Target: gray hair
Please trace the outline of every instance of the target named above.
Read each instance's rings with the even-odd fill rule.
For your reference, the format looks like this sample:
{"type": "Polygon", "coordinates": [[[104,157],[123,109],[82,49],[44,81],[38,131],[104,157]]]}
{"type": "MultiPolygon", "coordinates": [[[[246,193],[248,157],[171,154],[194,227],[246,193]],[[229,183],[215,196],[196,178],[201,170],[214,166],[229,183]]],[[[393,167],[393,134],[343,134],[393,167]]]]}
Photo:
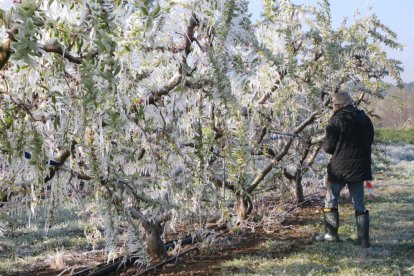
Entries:
{"type": "Polygon", "coordinates": [[[339,105],[342,107],[353,104],[353,100],[351,96],[346,92],[344,91],[343,91],[336,93],[333,97],[333,104],[335,105],[339,105]]]}

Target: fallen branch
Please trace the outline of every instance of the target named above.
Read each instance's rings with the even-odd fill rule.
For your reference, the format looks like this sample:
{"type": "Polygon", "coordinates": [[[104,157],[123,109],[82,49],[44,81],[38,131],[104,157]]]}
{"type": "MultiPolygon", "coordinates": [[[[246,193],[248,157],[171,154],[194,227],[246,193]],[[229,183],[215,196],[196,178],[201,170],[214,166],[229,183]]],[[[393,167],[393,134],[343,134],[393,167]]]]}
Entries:
{"type": "Polygon", "coordinates": [[[178,258],[187,254],[193,251],[197,250],[197,251],[199,250],[198,246],[196,246],[194,247],[189,249],[166,260],[156,265],[152,266],[140,273],[136,274],[138,276],[146,275],[150,272],[156,269],[161,267],[166,264],[170,263],[177,260],[178,258]]]}
{"type": "MultiPolygon", "coordinates": [[[[126,256],[121,256],[114,259],[110,264],[104,263],[99,264],[95,267],[87,268],[81,271],[71,274],[77,276],[84,276],[86,275],[91,276],[95,276],[106,275],[111,272],[119,268],[126,256]]],[[[190,235],[189,235],[181,239],[181,245],[192,244],[197,241],[190,235]]],[[[175,246],[179,240],[172,240],[164,244],[165,250],[167,251],[175,248],[175,246]]],[[[125,263],[125,265],[130,265],[140,258],[136,257],[130,257],[125,263]]],[[[131,253],[131,256],[139,252],[137,251],[131,253]]]]}

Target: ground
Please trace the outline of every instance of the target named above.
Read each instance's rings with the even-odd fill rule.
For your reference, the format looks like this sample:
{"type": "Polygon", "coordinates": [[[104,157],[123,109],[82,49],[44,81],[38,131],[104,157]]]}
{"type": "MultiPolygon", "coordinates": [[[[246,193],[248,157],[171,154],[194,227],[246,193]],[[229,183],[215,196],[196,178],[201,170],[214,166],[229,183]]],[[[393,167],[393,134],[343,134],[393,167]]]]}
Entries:
{"type": "Polygon", "coordinates": [[[370,211],[371,217],[371,248],[365,249],[354,245],[355,233],[354,213],[350,201],[343,198],[340,207],[340,228],[341,242],[337,243],[318,242],[313,239],[314,234],[322,229],[319,201],[313,201],[309,204],[292,212],[292,216],[276,228],[274,233],[267,234],[259,230],[254,233],[247,233],[241,237],[231,238],[228,246],[207,252],[179,262],[172,268],[168,268],[163,271],[157,271],[161,275],[308,275],[414,275],[414,210],[414,181],[406,179],[399,179],[391,180],[387,178],[376,181],[375,186],[376,200],[367,200],[367,207],[370,211]]]}
{"type": "MultiPolygon", "coordinates": [[[[217,275],[222,273],[227,274],[234,274],[242,272],[244,274],[255,273],[255,270],[250,267],[239,268],[237,264],[233,265],[233,261],[251,257],[258,260],[261,258],[268,259],[278,259],[293,253],[312,243],[314,232],[306,230],[305,226],[314,223],[319,223],[319,200],[309,202],[301,208],[296,209],[290,213],[289,218],[285,220],[280,224],[265,231],[262,227],[256,228],[253,233],[251,229],[236,234],[232,233],[227,233],[223,242],[219,242],[211,248],[202,249],[199,253],[188,258],[179,261],[172,267],[154,272],[163,275],[217,275]],[[302,227],[297,228],[298,224],[302,227]]],[[[257,260],[253,260],[253,264],[257,260]]]]}
{"type": "MultiPolygon", "coordinates": [[[[340,229],[341,242],[337,243],[318,242],[313,239],[315,233],[323,231],[321,207],[321,196],[315,195],[303,205],[294,209],[287,208],[285,216],[280,220],[263,227],[241,226],[229,229],[201,244],[199,250],[182,257],[175,263],[150,273],[162,275],[414,275],[414,203],[414,171],[410,162],[399,162],[386,172],[376,173],[374,184],[375,200],[367,198],[367,204],[371,217],[371,248],[365,249],[354,245],[355,233],[355,218],[351,203],[345,196],[340,201],[340,229]]],[[[79,238],[83,234],[82,225],[66,225],[62,222],[61,228],[54,228],[46,237],[36,232],[17,232],[8,236],[9,240],[3,239],[1,245],[0,275],[57,275],[63,271],[62,275],[69,275],[71,270],[78,271],[83,267],[104,261],[103,251],[92,251],[89,245],[79,238]],[[42,253],[42,248],[37,248],[39,244],[50,246],[49,254],[42,253]]],[[[138,272],[133,266],[112,275],[132,275],[138,272]]]]}

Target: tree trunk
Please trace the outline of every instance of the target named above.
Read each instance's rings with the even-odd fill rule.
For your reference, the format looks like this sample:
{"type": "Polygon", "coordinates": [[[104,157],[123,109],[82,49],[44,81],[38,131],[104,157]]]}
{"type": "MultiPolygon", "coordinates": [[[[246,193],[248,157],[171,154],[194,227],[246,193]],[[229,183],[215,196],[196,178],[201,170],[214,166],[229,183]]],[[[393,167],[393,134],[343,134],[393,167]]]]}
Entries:
{"type": "Polygon", "coordinates": [[[302,203],[304,200],[303,186],[302,185],[303,170],[299,169],[297,169],[294,175],[290,174],[285,168],[284,171],[284,175],[288,180],[290,184],[290,189],[293,203],[296,204],[302,203]]]}
{"type": "MultiPolygon", "coordinates": [[[[163,232],[163,227],[161,223],[168,219],[169,215],[162,216],[158,216],[153,220],[149,220],[137,209],[133,207],[129,208],[131,216],[135,219],[140,219],[143,227],[145,231],[145,235],[144,239],[148,255],[149,255],[151,259],[151,263],[154,264],[158,263],[167,258],[167,253],[163,241],[161,240],[161,236],[163,232]]],[[[123,183],[128,187],[129,187],[128,183],[123,183]]]]}
{"type": "Polygon", "coordinates": [[[252,211],[253,207],[253,204],[251,200],[248,196],[244,195],[245,196],[238,196],[236,204],[236,211],[240,220],[246,220],[252,211]]]}
{"type": "Polygon", "coordinates": [[[161,240],[161,236],[163,232],[163,230],[161,224],[157,222],[153,223],[152,222],[148,222],[148,223],[143,224],[146,234],[145,235],[145,240],[147,252],[151,258],[151,263],[154,264],[158,263],[167,258],[167,253],[165,249],[163,241],[161,240]]]}
{"type": "Polygon", "coordinates": [[[298,170],[292,182],[292,192],[293,200],[295,204],[299,204],[303,202],[304,202],[304,196],[302,182],[302,171],[300,170],[298,170]]]}

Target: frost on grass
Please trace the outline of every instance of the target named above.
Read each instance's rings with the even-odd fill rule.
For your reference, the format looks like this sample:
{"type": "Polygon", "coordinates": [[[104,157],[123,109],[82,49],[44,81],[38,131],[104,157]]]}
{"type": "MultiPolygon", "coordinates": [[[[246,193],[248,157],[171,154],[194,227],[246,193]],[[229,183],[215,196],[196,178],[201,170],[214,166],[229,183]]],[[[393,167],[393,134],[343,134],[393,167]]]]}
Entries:
{"type": "Polygon", "coordinates": [[[386,175],[393,176],[400,178],[409,178],[414,176],[414,145],[404,144],[385,144],[380,145],[375,145],[373,153],[373,166],[374,172],[381,173],[385,173],[386,175]]]}
{"type": "Polygon", "coordinates": [[[396,164],[400,162],[401,161],[414,161],[414,145],[406,144],[395,144],[393,145],[389,145],[385,146],[385,152],[386,156],[390,159],[391,163],[396,164]]]}

